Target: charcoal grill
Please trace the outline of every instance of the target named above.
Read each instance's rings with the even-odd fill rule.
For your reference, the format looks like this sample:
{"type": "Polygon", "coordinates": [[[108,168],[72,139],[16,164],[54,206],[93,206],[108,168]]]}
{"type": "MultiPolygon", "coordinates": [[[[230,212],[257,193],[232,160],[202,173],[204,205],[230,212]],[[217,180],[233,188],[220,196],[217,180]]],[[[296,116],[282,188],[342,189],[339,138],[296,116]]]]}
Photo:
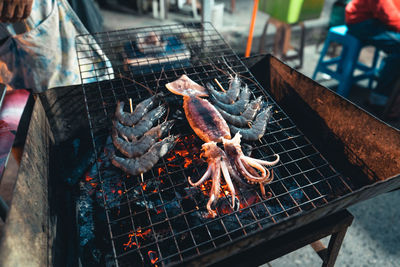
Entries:
{"type": "MultiPolygon", "coordinates": [[[[42,256],[49,262],[54,262],[59,254],[53,253],[56,233],[66,216],[51,209],[49,194],[44,187],[58,176],[60,166],[52,165],[53,159],[47,155],[63,154],[60,144],[83,131],[85,125],[89,126],[88,132],[93,146],[95,163],[80,183],[81,187],[95,189],[104,220],[99,219],[95,226],[106,232],[105,245],[110,257],[103,260],[116,266],[139,265],[201,265],[215,263],[238,252],[252,247],[345,208],[352,204],[399,187],[400,160],[400,136],[398,131],[381,122],[339,96],[284,64],[270,55],[243,61],[232,50],[211,25],[193,24],[174,25],[100,33],[93,35],[109,61],[93,62],[93,58],[84,58],[80,52],[90,49],[86,36],[78,36],[76,40],[83,85],[75,87],[58,88],[39,95],[33,113],[21,169],[39,165],[32,157],[42,159],[45,165],[29,172],[30,179],[39,179],[41,195],[32,197],[43,201],[42,208],[45,212],[26,223],[36,225],[45,222],[43,228],[48,246],[42,256]],[[217,218],[205,218],[204,213],[209,191],[207,187],[199,189],[190,187],[186,178],[201,175],[205,169],[204,163],[195,159],[202,142],[195,137],[180,113],[181,100],[167,92],[164,85],[184,74],[201,84],[217,79],[224,87],[228,87],[228,73],[238,73],[250,88],[254,99],[262,95],[267,103],[273,107],[273,115],[265,135],[258,142],[248,142],[244,145],[254,158],[267,159],[277,152],[282,157],[275,169],[275,180],[265,188],[272,196],[264,201],[257,188],[243,189],[239,195],[242,205],[236,213],[229,208],[229,195],[222,196],[216,208],[218,213],[217,218]],[[117,101],[132,99],[135,104],[151,95],[146,88],[166,94],[164,100],[170,108],[170,115],[178,119],[171,133],[181,133],[181,141],[172,152],[160,160],[141,180],[140,176],[128,176],[112,166],[107,160],[107,149],[112,145],[109,137],[114,113],[117,101]],[[164,44],[160,47],[140,43],[150,32],[164,44]],[[194,162],[184,167],[186,160],[177,151],[191,151],[194,162]],[[36,133],[43,125],[47,125],[44,132],[36,133]],[[60,218],[55,223],[49,218],[60,218]]],[[[22,170],[16,188],[22,188],[28,181],[27,175],[22,170]]],[[[13,229],[12,222],[18,215],[12,205],[9,217],[9,229],[13,229]]],[[[10,233],[3,241],[3,248],[10,244],[11,230],[6,229],[10,233]]],[[[26,229],[30,234],[33,230],[31,226],[26,229]]]]}

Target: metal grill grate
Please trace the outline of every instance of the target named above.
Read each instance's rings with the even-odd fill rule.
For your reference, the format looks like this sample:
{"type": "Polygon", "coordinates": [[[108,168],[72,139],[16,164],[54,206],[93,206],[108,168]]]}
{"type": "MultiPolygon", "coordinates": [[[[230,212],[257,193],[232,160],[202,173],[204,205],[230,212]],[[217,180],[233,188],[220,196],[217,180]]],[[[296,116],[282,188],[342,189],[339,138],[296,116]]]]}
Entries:
{"type": "Polygon", "coordinates": [[[174,25],[99,33],[94,35],[99,47],[98,53],[107,56],[100,60],[86,53],[93,44],[88,44],[89,36],[78,36],[76,42],[85,98],[93,141],[98,159],[96,172],[92,177],[100,182],[100,190],[106,214],[116,266],[131,265],[135,263],[166,265],[200,255],[244,236],[249,236],[286,218],[319,207],[340,196],[352,191],[352,185],[336,172],[254,78],[243,63],[211,25],[189,24],[174,25]],[[111,165],[106,156],[112,144],[109,137],[117,100],[127,101],[130,97],[135,104],[150,96],[146,86],[156,92],[164,91],[170,110],[170,116],[176,115],[182,103],[181,99],[167,92],[165,84],[176,79],[182,74],[186,74],[195,81],[204,85],[217,79],[224,87],[228,87],[228,74],[239,73],[252,92],[252,98],[263,95],[266,102],[273,107],[273,116],[265,136],[256,142],[244,142],[243,146],[254,158],[267,159],[277,152],[282,160],[274,169],[275,180],[265,188],[271,193],[270,199],[264,200],[259,193],[259,188],[242,189],[239,194],[241,209],[234,213],[229,206],[229,196],[222,187],[222,195],[217,205],[218,216],[212,219],[205,216],[209,190],[209,183],[200,188],[192,188],[187,181],[188,175],[196,180],[205,172],[206,164],[198,159],[202,141],[196,138],[184,119],[178,121],[171,132],[181,134],[180,140],[175,149],[157,163],[152,170],[144,174],[144,183],[139,176],[129,177],[111,165]],[[142,43],[148,36],[163,44],[162,48],[142,43]],[[194,163],[188,164],[189,155],[184,157],[180,151],[188,151],[194,163]]]}

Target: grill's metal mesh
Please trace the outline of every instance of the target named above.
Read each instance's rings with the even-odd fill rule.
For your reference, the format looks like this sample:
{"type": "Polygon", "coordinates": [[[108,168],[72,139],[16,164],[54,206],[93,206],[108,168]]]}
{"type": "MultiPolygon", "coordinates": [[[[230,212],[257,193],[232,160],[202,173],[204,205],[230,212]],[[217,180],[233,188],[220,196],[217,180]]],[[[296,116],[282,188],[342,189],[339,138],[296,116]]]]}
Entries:
{"type": "Polygon", "coordinates": [[[81,52],[89,50],[88,36],[78,36],[76,41],[86,103],[93,141],[99,160],[97,165],[98,171],[94,180],[99,180],[116,266],[131,265],[136,262],[147,264],[167,264],[200,255],[206,251],[251,234],[300,212],[313,209],[351,191],[352,186],[338,173],[328,163],[260,85],[256,82],[246,67],[216,31],[210,25],[186,24],[124,30],[95,34],[95,38],[108,59],[96,62],[95,57],[88,57],[81,52]],[[111,165],[107,158],[108,147],[112,147],[110,139],[111,122],[118,99],[126,102],[131,97],[136,104],[150,95],[145,87],[164,92],[171,109],[170,115],[174,114],[174,109],[179,109],[182,102],[180,98],[167,93],[164,85],[185,73],[196,82],[203,84],[216,78],[227,88],[228,74],[233,71],[241,75],[252,91],[253,98],[262,95],[273,108],[273,118],[269,124],[267,133],[259,141],[243,143],[250,145],[251,157],[267,159],[276,152],[280,155],[282,161],[274,168],[275,180],[265,188],[272,194],[268,200],[263,200],[257,188],[243,189],[240,194],[241,210],[233,213],[229,206],[229,196],[220,198],[217,206],[218,216],[213,219],[205,217],[205,205],[208,199],[209,185],[199,188],[191,188],[187,181],[189,175],[195,180],[205,171],[206,164],[197,159],[202,142],[193,135],[185,120],[178,121],[172,132],[180,132],[182,140],[172,152],[160,160],[152,170],[144,174],[144,184],[139,177],[129,177],[111,165]],[[146,55],[138,55],[138,47],[150,32],[161,41],[172,40],[172,46],[162,51],[155,45],[142,48],[146,55]],[[177,152],[189,150],[195,162],[185,168],[186,159],[177,152]]]}

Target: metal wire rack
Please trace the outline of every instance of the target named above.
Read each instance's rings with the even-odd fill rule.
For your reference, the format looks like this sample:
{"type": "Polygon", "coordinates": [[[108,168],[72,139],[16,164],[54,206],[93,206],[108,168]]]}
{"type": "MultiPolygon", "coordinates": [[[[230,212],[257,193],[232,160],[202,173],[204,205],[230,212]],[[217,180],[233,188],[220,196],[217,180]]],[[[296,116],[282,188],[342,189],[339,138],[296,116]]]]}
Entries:
{"type": "Polygon", "coordinates": [[[240,59],[211,25],[204,25],[196,23],[151,27],[99,33],[92,36],[78,36],[76,41],[83,88],[93,142],[98,160],[94,179],[101,183],[99,190],[102,197],[116,266],[131,265],[135,263],[147,265],[168,265],[195,257],[200,257],[206,252],[233,242],[237,239],[254,235],[259,231],[285,219],[322,206],[336,198],[352,191],[353,186],[330,165],[255,79],[240,59]],[[144,174],[143,181],[140,176],[130,177],[109,163],[107,151],[113,147],[109,137],[117,101],[132,99],[135,104],[150,96],[149,88],[154,92],[163,92],[170,109],[169,116],[179,116],[179,110],[182,103],[181,99],[169,93],[164,86],[184,74],[203,85],[216,79],[227,88],[229,74],[237,73],[251,90],[253,99],[262,95],[267,103],[273,107],[273,115],[265,135],[257,142],[246,142],[242,145],[253,158],[267,159],[277,152],[281,158],[280,163],[274,168],[275,180],[265,187],[272,197],[263,200],[258,188],[241,189],[239,195],[241,202],[240,211],[233,212],[229,204],[229,194],[223,187],[216,209],[218,214],[216,218],[205,217],[209,190],[209,185],[199,188],[192,188],[187,181],[188,177],[200,177],[205,170],[206,164],[198,158],[202,141],[195,137],[184,118],[177,122],[171,133],[181,133],[180,140],[173,151],[159,161],[152,170],[144,174]]]}

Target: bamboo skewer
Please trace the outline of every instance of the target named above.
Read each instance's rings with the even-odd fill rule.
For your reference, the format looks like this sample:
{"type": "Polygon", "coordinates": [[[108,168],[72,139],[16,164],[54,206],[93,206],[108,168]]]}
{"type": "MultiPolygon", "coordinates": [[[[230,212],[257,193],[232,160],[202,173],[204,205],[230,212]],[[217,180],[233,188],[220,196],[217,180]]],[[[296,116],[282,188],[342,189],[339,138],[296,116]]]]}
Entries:
{"type": "Polygon", "coordinates": [[[223,92],[227,92],[226,91],[215,77],[214,80],[223,92]]]}
{"type": "Polygon", "coordinates": [[[133,113],[133,109],[132,98],[129,98],[130,110],[131,113],[133,113]]]}

